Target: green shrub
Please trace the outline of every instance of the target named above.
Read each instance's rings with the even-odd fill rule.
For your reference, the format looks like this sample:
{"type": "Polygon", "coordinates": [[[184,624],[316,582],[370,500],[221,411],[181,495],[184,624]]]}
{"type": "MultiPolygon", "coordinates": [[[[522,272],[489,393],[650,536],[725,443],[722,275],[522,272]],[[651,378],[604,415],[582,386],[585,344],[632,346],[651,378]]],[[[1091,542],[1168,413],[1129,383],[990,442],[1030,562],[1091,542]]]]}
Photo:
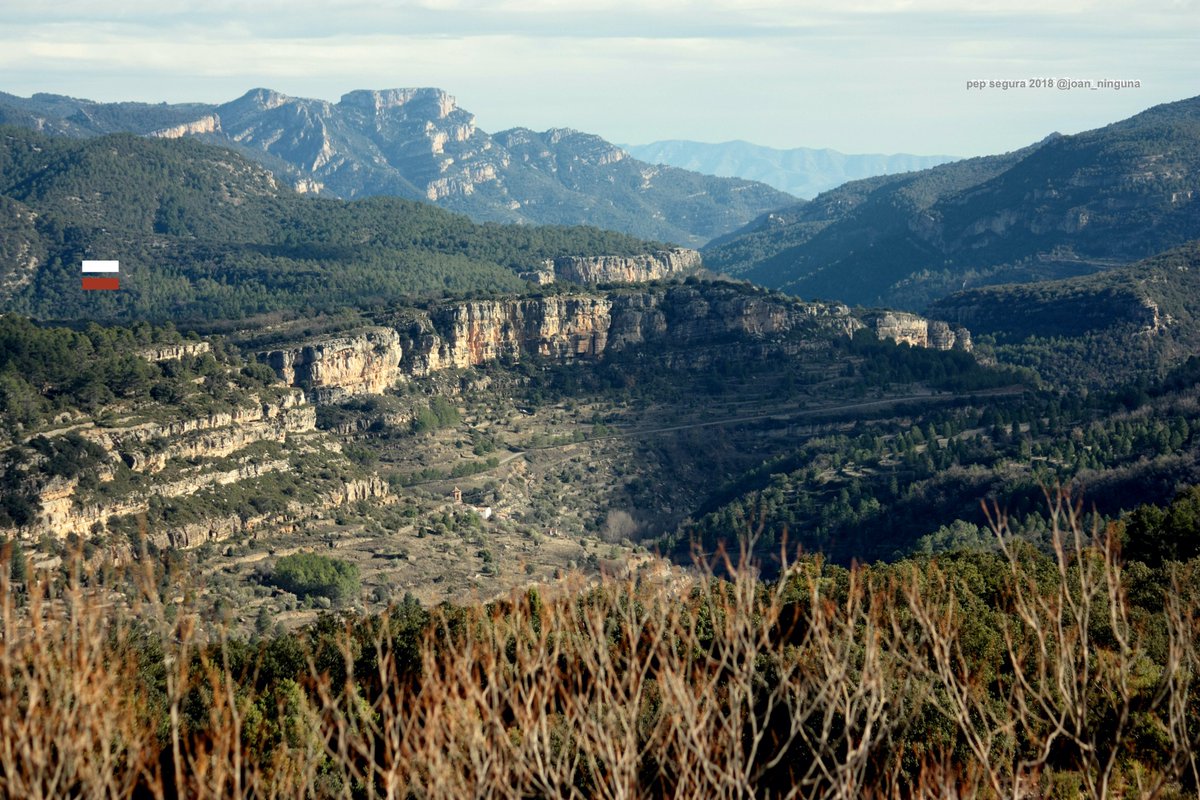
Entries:
{"type": "Polygon", "coordinates": [[[461,420],[461,416],[457,409],[446,397],[434,397],[428,407],[417,412],[412,424],[413,431],[417,433],[424,433],[442,428],[456,426],[461,420]]]}
{"type": "Polygon", "coordinates": [[[302,598],[324,597],[335,603],[340,603],[357,595],[362,587],[357,565],[312,553],[297,553],[279,559],[269,579],[273,584],[302,598]]]}

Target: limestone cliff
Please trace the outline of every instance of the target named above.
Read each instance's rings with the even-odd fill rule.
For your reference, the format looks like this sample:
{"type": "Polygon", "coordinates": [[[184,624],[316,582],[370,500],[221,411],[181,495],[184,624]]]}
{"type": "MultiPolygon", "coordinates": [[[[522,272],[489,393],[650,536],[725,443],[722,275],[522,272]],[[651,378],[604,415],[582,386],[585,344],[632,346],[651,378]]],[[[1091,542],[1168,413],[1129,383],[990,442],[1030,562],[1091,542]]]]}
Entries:
{"type": "MultiPolygon", "coordinates": [[[[123,498],[101,502],[79,503],[77,482],[57,480],[53,482],[39,495],[41,513],[33,528],[34,532],[48,533],[58,537],[74,534],[83,537],[89,536],[95,526],[103,526],[114,517],[142,514],[148,512],[150,497],[142,493],[132,493],[123,498]]],[[[263,464],[246,464],[227,470],[194,475],[154,487],[154,495],[160,497],[177,497],[189,495],[211,486],[232,484],[288,468],[287,461],[273,461],[263,464]]]]}
{"type": "Polygon", "coordinates": [[[500,360],[516,360],[531,355],[562,361],[594,357],[645,344],[664,344],[678,349],[728,340],[730,336],[762,340],[807,331],[820,336],[850,336],[862,327],[871,327],[878,336],[926,348],[971,350],[970,334],[964,329],[900,312],[883,312],[859,318],[844,304],[805,301],[728,284],[671,285],[634,290],[446,302],[423,309],[402,309],[386,319],[387,327],[380,326],[260,353],[259,358],[273,367],[282,380],[307,391],[310,399],[323,403],[352,394],[378,393],[407,379],[417,378],[448,369],[464,369],[500,360]]]}
{"type": "Polygon", "coordinates": [[[298,522],[318,516],[327,509],[362,500],[373,500],[386,503],[394,500],[386,483],[377,477],[350,481],[324,496],[318,504],[307,506],[292,504],[285,513],[249,515],[239,514],[223,515],[167,527],[150,533],[149,540],[158,547],[192,548],[208,542],[219,542],[240,534],[254,534],[263,529],[288,529],[298,522]]]}
{"type": "Polygon", "coordinates": [[[353,394],[381,393],[400,378],[399,366],[403,353],[398,332],[392,328],[372,327],[355,332],[321,339],[293,347],[287,347],[260,353],[259,359],[270,366],[285,383],[302,388],[315,400],[322,402],[353,394]]]}
{"type": "Polygon", "coordinates": [[[886,312],[874,317],[872,321],[877,336],[881,339],[890,339],[897,343],[904,343],[914,346],[924,347],[928,346],[928,324],[926,320],[914,314],[899,312],[886,312]]]}
{"type": "Polygon", "coordinates": [[[463,168],[457,169],[451,174],[430,181],[425,188],[425,199],[434,202],[455,196],[464,197],[474,194],[476,185],[490,181],[495,181],[497,177],[495,166],[490,165],[485,165],[475,168],[463,168]]]}
{"type": "Polygon", "coordinates": [[[151,473],[158,471],[172,458],[222,458],[254,443],[264,441],[283,442],[289,433],[304,433],[314,431],[316,420],[315,408],[305,403],[301,392],[289,392],[277,399],[203,417],[191,418],[168,423],[144,423],[123,427],[82,429],[80,434],[103,447],[136,471],[151,473]]]}
{"type": "Polygon", "coordinates": [[[153,131],[149,135],[153,137],[174,139],[189,135],[195,135],[221,132],[221,122],[219,116],[215,114],[210,114],[193,121],[153,131]]]}
{"type": "Polygon", "coordinates": [[[39,488],[34,498],[38,513],[32,524],[18,532],[23,536],[34,539],[46,534],[60,538],[69,534],[89,537],[96,526],[103,526],[114,517],[146,513],[152,498],[186,497],[211,486],[236,483],[290,468],[286,460],[239,455],[248,448],[268,442],[282,445],[290,436],[315,433],[315,408],[307,404],[301,392],[293,390],[231,410],[193,418],[102,427],[90,423],[43,434],[50,438],[72,432],[100,447],[109,461],[98,473],[101,484],[112,482],[120,465],[133,475],[133,488],[123,492],[81,493],[78,479],[53,478],[39,488]],[[210,466],[213,462],[235,456],[235,463],[216,470],[210,466]],[[170,475],[155,477],[170,463],[176,465],[170,475]],[[195,465],[181,469],[180,464],[195,465]]]}
{"type": "Polygon", "coordinates": [[[211,351],[210,343],[206,341],[196,341],[194,342],[183,342],[168,344],[159,344],[148,346],[137,351],[137,355],[152,362],[162,362],[200,355],[211,351]]]}
{"type": "Polygon", "coordinates": [[[297,193],[304,194],[319,194],[324,190],[325,184],[314,179],[310,178],[296,178],[293,183],[293,188],[297,193]]]}
{"type": "Polygon", "coordinates": [[[442,369],[471,367],[500,359],[516,360],[528,354],[560,360],[601,357],[604,353],[651,343],[664,343],[683,348],[733,334],[757,338],[779,335],[808,327],[847,336],[862,326],[845,305],[805,302],[718,285],[674,286],[641,291],[616,291],[603,295],[563,295],[454,303],[431,311],[427,318],[408,320],[409,339],[405,344],[401,373],[420,377],[442,369]]]}
{"type": "Polygon", "coordinates": [[[421,119],[443,120],[449,118],[458,108],[455,98],[444,91],[436,88],[397,88],[382,90],[354,90],[346,93],[341,97],[339,105],[375,116],[400,112],[421,119]]]}
{"type": "Polygon", "coordinates": [[[562,257],[544,262],[538,273],[550,272],[556,279],[585,284],[614,283],[637,283],[675,277],[700,268],[701,257],[698,251],[684,248],[675,248],[632,256],[562,257]]]}
{"type": "Polygon", "coordinates": [[[974,349],[970,332],[964,327],[957,327],[952,329],[948,323],[938,320],[931,320],[929,324],[929,347],[940,350],[960,350],[970,352],[974,349]]]}
{"type": "Polygon", "coordinates": [[[505,358],[518,359],[525,353],[560,359],[599,355],[606,348],[612,300],[597,296],[555,296],[544,298],[517,298],[455,303],[435,309],[412,326],[401,371],[407,375],[420,376],[448,368],[466,368],[505,358]]]}
{"type": "Polygon", "coordinates": [[[887,311],[867,316],[868,321],[873,327],[879,339],[890,339],[898,343],[906,343],[915,347],[925,347],[940,350],[950,350],[955,349],[970,352],[972,348],[970,333],[964,328],[951,329],[949,325],[942,321],[930,321],[917,315],[905,312],[887,311]]]}
{"type": "Polygon", "coordinates": [[[519,273],[520,278],[536,285],[548,285],[554,283],[556,278],[553,266],[553,260],[546,260],[539,269],[531,270],[519,273]]]}

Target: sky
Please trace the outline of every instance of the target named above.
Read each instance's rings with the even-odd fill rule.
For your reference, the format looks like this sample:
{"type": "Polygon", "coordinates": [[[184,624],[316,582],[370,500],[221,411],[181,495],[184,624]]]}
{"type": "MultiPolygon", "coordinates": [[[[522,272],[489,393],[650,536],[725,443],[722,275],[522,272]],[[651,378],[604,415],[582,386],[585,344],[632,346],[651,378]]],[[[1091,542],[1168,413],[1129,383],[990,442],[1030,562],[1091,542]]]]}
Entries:
{"type": "Polygon", "coordinates": [[[225,102],[255,87],[334,101],[350,89],[434,86],[450,91],[483,129],[573,127],[628,145],[673,138],[717,142],[739,139],[774,147],[827,147],[849,153],[907,153],[970,156],[1014,150],[1054,132],[1073,133],[1122,119],[1153,105],[1200,95],[1200,0],[843,0],[643,0],[634,4],[602,0],[265,0],[213,0],[197,3],[168,0],[4,0],[0,5],[0,91],[23,96],[44,91],[104,101],[225,102]],[[1140,87],[1059,90],[1059,81],[1140,81],[1140,87]],[[969,81],[1047,81],[1050,87],[968,88],[969,81]]]}

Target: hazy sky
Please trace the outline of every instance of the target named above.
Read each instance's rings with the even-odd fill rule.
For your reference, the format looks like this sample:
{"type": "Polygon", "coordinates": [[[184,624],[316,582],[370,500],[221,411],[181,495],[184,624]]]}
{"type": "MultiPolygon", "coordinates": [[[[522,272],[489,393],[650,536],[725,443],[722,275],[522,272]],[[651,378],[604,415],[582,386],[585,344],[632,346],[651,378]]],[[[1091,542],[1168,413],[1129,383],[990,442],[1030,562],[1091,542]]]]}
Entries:
{"type": "Polygon", "coordinates": [[[829,3],[800,0],[647,0],[624,4],[602,0],[371,0],[211,0],[202,4],[172,0],[1,0],[0,5],[0,90],[24,96],[41,91],[105,100],[224,102],[260,85],[294,95],[335,100],[348,89],[435,86],[447,89],[489,132],[511,127],[575,127],[626,144],[676,138],[715,142],[738,138],[778,147],[829,147],[843,151],[973,155],[1015,149],[1054,131],[1073,132],[1106,124],[1155,104],[1200,95],[1200,0],[1083,1],[1027,0],[849,0],[829,3]],[[1140,80],[1141,88],[1060,91],[1056,89],[967,90],[967,81],[1032,79],[1140,80]]]}

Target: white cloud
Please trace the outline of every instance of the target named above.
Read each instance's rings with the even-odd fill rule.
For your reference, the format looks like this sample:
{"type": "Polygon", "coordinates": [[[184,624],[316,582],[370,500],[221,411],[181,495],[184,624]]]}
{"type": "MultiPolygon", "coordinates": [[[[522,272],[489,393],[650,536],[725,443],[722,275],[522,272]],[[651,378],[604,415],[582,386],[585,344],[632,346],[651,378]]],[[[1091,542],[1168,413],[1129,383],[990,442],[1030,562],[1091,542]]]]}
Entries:
{"type": "Polygon", "coordinates": [[[1137,5],[1123,0],[1018,1],[1004,4],[979,0],[852,0],[839,6],[807,0],[649,0],[636,6],[607,0],[412,0],[408,2],[214,1],[200,8],[174,0],[126,0],[120,5],[61,0],[0,9],[0,90],[22,94],[49,91],[106,99],[223,101],[257,85],[334,100],[350,88],[435,85],[455,93],[485,129],[571,125],[629,143],[659,138],[745,139],[778,146],[830,146],[845,150],[977,153],[1020,146],[1054,129],[1075,130],[1120,118],[1149,105],[1194,94],[1200,21],[1195,0],[1161,0],[1137,5]],[[1126,77],[1144,80],[1142,92],[1106,95],[966,94],[967,78],[1009,78],[1027,73],[1039,75],[1126,77]]]}

